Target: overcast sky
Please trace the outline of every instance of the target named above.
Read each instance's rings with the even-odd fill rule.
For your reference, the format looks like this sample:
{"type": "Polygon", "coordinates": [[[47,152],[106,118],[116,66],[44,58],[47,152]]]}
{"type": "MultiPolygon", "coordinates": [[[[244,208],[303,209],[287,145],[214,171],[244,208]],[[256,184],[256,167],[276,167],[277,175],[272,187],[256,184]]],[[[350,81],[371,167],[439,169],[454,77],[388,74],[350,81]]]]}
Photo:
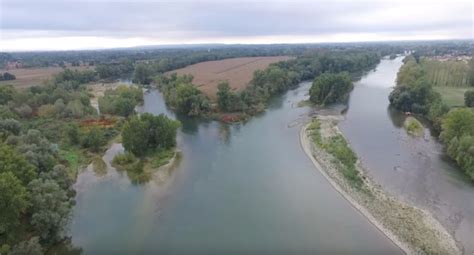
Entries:
{"type": "Polygon", "coordinates": [[[197,1],[147,0],[0,0],[0,51],[85,49],[125,47],[144,45],[196,43],[288,43],[315,42],[342,42],[404,40],[474,39],[474,1],[455,0],[435,1],[311,1],[287,0],[275,1],[259,0],[255,1],[245,0],[201,0],[197,1]]]}

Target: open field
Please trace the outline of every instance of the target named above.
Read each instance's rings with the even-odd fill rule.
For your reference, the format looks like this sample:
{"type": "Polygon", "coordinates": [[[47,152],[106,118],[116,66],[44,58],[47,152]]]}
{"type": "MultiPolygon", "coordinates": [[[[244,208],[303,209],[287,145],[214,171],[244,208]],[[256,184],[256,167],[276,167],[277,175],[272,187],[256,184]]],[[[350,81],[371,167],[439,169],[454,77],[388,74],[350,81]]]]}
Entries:
{"type": "Polygon", "coordinates": [[[202,92],[212,99],[216,99],[217,86],[220,81],[228,80],[231,88],[236,91],[244,89],[249,83],[253,77],[254,71],[264,69],[272,63],[288,60],[292,58],[288,56],[277,56],[273,57],[252,57],[236,58],[214,61],[203,62],[168,72],[165,74],[177,73],[178,75],[189,74],[194,75],[193,84],[197,85],[202,92]]]}
{"type": "MultiPolygon", "coordinates": [[[[25,88],[36,85],[41,85],[43,81],[62,71],[64,69],[60,67],[44,67],[40,68],[22,68],[7,70],[3,70],[5,69],[0,70],[1,73],[8,72],[16,76],[16,80],[4,81],[0,81],[0,85],[10,84],[20,89],[25,88]]],[[[69,69],[76,70],[85,70],[94,67],[83,66],[79,67],[68,67],[69,69]]]]}
{"type": "Polygon", "coordinates": [[[451,107],[458,106],[464,106],[464,93],[468,90],[474,90],[474,87],[443,87],[435,86],[434,89],[441,94],[441,96],[443,100],[447,105],[451,107]]]}

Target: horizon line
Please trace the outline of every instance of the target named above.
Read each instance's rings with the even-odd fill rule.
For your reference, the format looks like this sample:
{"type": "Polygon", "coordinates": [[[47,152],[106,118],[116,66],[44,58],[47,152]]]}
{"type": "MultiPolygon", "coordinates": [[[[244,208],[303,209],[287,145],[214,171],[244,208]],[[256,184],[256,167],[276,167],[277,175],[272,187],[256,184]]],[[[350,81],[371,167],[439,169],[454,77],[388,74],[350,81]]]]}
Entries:
{"type": "Polygon", "coordinates": [[[362,44],[367,43],[396,43],[415,42],[460,41],[470,41],[474,43],[474,38],[453,38],[451,39],[412,39],[396,40],[398,39],[390,40],[378,40],[344,41],[332,41],[310,42],[312,41],[304,42],[285,42],[277,43],[273,42],[267,43],[252,43],[238,42],[234,43],[214,42],[179,43],[167,43],[145,44],[141,44],[133,46],[113,47],[109,48],[105,47],[74,49],[45,50],[34,50],[36,49],[28,50],[0,50],[0,53],[14,53],[53,52],[64,52],[95,51],[118,50],[139,50],[139,48],[155,47],[157,48],[162,47],[166,47],[166,49],[170,49],[182,47],[204,46],[208,45],[235,46],[258,46],[281,45],[308,45],[341,44],[351,44],[358,43],[362,44]]]}

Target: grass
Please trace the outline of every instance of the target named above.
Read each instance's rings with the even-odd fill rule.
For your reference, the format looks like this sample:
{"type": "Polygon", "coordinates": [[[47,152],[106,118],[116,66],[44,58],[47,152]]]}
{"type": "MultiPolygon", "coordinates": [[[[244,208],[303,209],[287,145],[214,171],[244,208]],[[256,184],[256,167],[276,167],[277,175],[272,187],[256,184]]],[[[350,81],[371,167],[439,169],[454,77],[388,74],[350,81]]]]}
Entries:
{"type": "Polygon", "coordinates": [[[311,137],[314,143],[315,143],[319,146],[321,146],[323,145],[321,136],[320,131],[320,125],[321,125],[318,119],[313,119],[309,125],[308,124],[307,130],[309,130],[311,134],[311,137]]]}
{"type": "Polygon", "coordinates": [[[156,152],[152,155],[151,154],[150,159],[149,161],[152,168],[156,169],[166,164],[172,159],[175,154],[175,149],[173,148],[169,148],[171,149],[160,150],[156,152]]]}
{"type": "Polygon", "coordinates": [[[404,126],[407,132],[411,135],[415,136],[419,136],[419,137],[424,135],[424,127],[421,122],[416,119],[416,118],[410,116],[405,119],[404,126]]]}
{"type": "Polygon", "coordinates": [[[363,185],[363,181],[356,167],[357,157],[355,153],[349,146],[347,142],[344,137],[340,134],[335,135],[328,138],[323,138],[321,135],[321,124],[318,119],[313,119],[306,129],[310,131],[311,137],[313,142],[334,157],[334,162],[338,169],[349,182],[353,187],[360,189],[363,185]]]}
{"type": "Polygon", "coordinates": [[[59,157],[61,161],[66,161],[70,171],[69,175],[75,179],[75,177],[79,168],[87,162],[87,158],[82,150],[72,146],[70,147],[64,147],[60,150],[59,151],[59,157]]]}
{"type": "Polygon", "coordinates": [[[441,94],[442,99],[449,107],[464,106],[464,93],[469,90],[474,89],[473,87],[445,87],[435,86],[434,88],[437,92],[441,94]]]}

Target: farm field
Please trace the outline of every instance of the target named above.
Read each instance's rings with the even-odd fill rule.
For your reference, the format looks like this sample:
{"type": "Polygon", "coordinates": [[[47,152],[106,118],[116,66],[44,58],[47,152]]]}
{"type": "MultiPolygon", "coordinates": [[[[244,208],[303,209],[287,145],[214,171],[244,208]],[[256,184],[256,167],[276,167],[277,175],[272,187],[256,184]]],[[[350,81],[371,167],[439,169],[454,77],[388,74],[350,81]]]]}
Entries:
{"type": "Polygon", "coordinates": [[[451,107],[460,106],[464,106],[464,94],[467,90],[474,89],[473,87],[453,87],[435,86],[434,89],[441,94],[441,96],[443,100],[447,105],[451,107]]]}
{"type": "Polygon", "coordinates": [[[253,77],[254,71],[264,69],[273,63],[293,59],[289,56],[277,56],[273,57],[250,57],[236,58],[214,61],[203,62],[185,67],[185,68],[178,69],[165,73],[168,74],[176,73],[179,75],[190,74],[194,77],[193,84],[197,85],[200,90],[213,100],[216,98],[217,87],[220,81],[227,80],[231,88],[235,91],[243,90],[249,83],[253,77]]]}
{"type": "MultiPolygon", "coordinates": [[[[43,81],[62,71],[64,69],[60,67],[43,67],[41,68],[22,68],[7,70],[1,69],[0,71],[1,73],[8,72],[16,76],[16,80],[4,81],[0,81],[0,85],[10,84],[20,89],[25,88],[36,85],[41,85],[43,81]]],[[[94,67],[83,66],[79,67],[68,67],[69,69],[76,70],[85,70],[94,67]]]]}

